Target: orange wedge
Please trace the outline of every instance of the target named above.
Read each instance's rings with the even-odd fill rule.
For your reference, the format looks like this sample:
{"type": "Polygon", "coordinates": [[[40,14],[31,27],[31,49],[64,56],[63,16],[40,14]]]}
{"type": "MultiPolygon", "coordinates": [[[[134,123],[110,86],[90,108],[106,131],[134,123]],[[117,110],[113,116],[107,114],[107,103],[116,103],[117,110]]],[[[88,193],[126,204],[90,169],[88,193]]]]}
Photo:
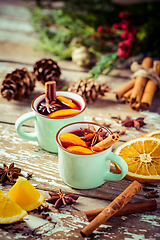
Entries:
{"type": "MultiPolygon", "coordinates": [[[[132,180],[136,180],[140,182],[149,182],[160,181],[160,139],[152,137],[147,137],[143,136],[145,137],[136,138],[126,142],[120,146],[115,150],[115,153],[122,157],[126,162],[128,166],[128,172],[126,176],[127,179],[132,180]]],[[[117,170],[120,172],[120,168],[116,165],[117,170]]]]}
{"type": "Polygon", "coordinates": [[[144,135],[143,138],[144,136],[147,137],[154,137],[160,139],[160,129],[158,129],[153,131],[152,131],[144,135]]]}
{"type": "Polygon", "coordinates": [[[79,110],[78,106],[70,100],[65,97],[61,96],[57,96],[57,99],[69,107],[73,109],[78,109],[79,110]]]}
{"type": "Polygon", "coordinates": [[[59,110],[51,113],[46,116],[57,118],[62,117],[66,117],[75,115],[79,113],[80,111],[81,110],[73,109],[61,109],[63,110],[59,110]]]}
{"type": "Polygon", "coordinates": [[[41,195],[30,182],[26,179],[22,177],[19,177],[15,184],[13,186],[9,191],[7,194],[22,208],[27,211],[30,211],[36,208],[42,204],[45,198],[42,194],[41,195]]]}
{"type": "Polygon", "coordinates": [[[70,146],[78,146],[87,147],[87,145],[85,141],[84,141],[78,136],[74,134],[70,133],[62,133],[59,137],[60,140],[63,146],[64,147],[66,148],[70,146]]]}
{"type": "Polygon", "coordinates": [[[24,210],[16,203],[6,194],[1,190],[0,191],[0,224],[7,224],[15,222],[21,219],[28,214],[27,213],[25,210],[24,210]]]}
{"type": "Polygon", "coordinates": [[[84,154],[91,154],[95,153],[91,150],[87,148],[80,146],[71,146],[66,149],[73,153],[84,154]]]}

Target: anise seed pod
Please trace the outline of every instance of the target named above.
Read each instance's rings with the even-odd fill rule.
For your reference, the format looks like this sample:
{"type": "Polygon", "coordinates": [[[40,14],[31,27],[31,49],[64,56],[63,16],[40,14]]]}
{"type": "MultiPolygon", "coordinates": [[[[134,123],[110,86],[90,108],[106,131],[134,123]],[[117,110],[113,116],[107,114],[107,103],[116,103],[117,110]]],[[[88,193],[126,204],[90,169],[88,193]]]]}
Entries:
{"type": "Polygon", "coordinates": [[[25,68],[21,68],[23,69],[17,69],[11,73],[7,74],[5,78],[2,83],[1,89],[1,93],[2,97],[8,99],[6,100],[11,100],[13,99],[18,100],[22,100],[23,98],[24,97],[29,96],[33,90],[35,86],[35,78],[32,73],[31,73],[25,68]]]}
{"type": "Polygon", "coordinates": [[[91,103],[95,101],[96,101],[99,96],[104,96],[106,92],[110,91],[109,90],[109,87],[104,83],[102,84],[98,83],[95,79],[91,78],[87,80],[85,77],[81,79],[72,83],[68,86],[67,91],[76,93],[83,97],[87,103],[91,103]]]}
{"type": "Polygon", "coordinates": [[[60,78],[61,72],[60,68],[57,63],[58,62],[51,60],[53,59],[45,59],[45,58],[38,61],[36,62],[33,67],[35,76],[37,80],[42,82],[44,84],[49,81],[55,81],[57,82],[60,78]]]}

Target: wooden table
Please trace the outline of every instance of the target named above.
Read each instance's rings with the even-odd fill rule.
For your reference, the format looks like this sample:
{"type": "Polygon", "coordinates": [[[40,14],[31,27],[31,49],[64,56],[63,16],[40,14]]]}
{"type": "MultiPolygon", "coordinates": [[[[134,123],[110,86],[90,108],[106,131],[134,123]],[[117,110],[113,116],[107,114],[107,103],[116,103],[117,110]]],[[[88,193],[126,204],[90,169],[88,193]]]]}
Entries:
{"type": "MultiPolygon", "coordinates": [[[[1,110],[0,119],[0,166],[4,163],[8,165],[14,162],[16,166],[22,168],[22,172],[26,177],[28,172],[33,172],[33,177],[29,180],[36,188],[40,192],[47,198],[49,198],[49,190],[58,192],[60,188],[65,193],[76,193],[81,195],[74,205],[60,208],[59,211],[52,207],[52,213],[49,213],[52,220],[50,223],[47,219],[39,228],[36,224],[41,219],[41,215],[34,212],[29,213],[27,217],[17,223],[6,225],[0,225],[0,238],[5,239],[84,239],[80,234],[80,230],[89,223],[83,211],[105,207],[128,186],[130,185],[131,181],[124,179],[118,182],[113,182],[109,181],[97,188],[90,190],[77,190],[69,187],[63,183],[59,176],[58,169],[58,161],[57,154],[52,154],[40,148],[38,143],[22,139],[15,131],[15,122],[20,115],[31,111],[31,102],[33,98],[39,94],[44,92],[44,86],[41,82],[36,82],[36,86],[33,92],[28,98],[21,101],[8,101],[0,96],[0,106],[1,110]]],[[[26,67],[27,69],[32,71],[35,62],[45,57],[48,58],[52,56],[41,51],[35,53],[33,46],[35,39],[28,36],[32,31],[29,21],[29,13],[23,5],[23,1],[11,1],[0,1],[0,82],[1,84],[6,74],[18,68],[26,67]]],[[[119,142],[115,145],[113,150],[119,145],[130,139],[141,136],[150,131],[160,128],[159,113],[160,115],[159,92],[155,95],[152,106],[147,110],[138,112],[133,110],[122,101],[116,102],[114,91],[130,79],[130,69],[117,69],[107,76],[100,76],[99,81],[105,81],[112,90],[102,98],[91,104],[88,104],[85,113],[85,120],[91,121],[94,119],[100,123],[110,124],[111,130],[115,130],[122,129],[121,122],[113,121],[112,117],[120,116],[123,121],[129,115],[135,118],[140,117],[144,117],[147,124],[138,131],[134,128],[126,128],[126,134],[122,135],[119,142]]],[[[87,239],[149,239],[160,239],[160,226],[159,208],[157,211],[113,217],[108,220],[95,231],[87,239]]],[[[87,70],[79,67],[68,61],[57,61],[62,71],[62,75],[57,87],[58,89],[72,81],[77,80],[81,77],[88,75],[87,70]]],[[[142,190],[134,196],[131,202],[145,200],[145,192],[142,190]]],[[[28,122],[25,126],[25,131],[33,131],[33,122],[28,122]]],[[[9,184],[0,184],[1,189],[6,192],[13,186],[9,184]]],[[[159,190],[160,186],[158,182],[155,190],[159,190]]],[[[113,164],[111,166],[112,171],[116,171],[113,164]]],[[[160,202],[159,197],[157,199],[158,205],[160,202]]]]}

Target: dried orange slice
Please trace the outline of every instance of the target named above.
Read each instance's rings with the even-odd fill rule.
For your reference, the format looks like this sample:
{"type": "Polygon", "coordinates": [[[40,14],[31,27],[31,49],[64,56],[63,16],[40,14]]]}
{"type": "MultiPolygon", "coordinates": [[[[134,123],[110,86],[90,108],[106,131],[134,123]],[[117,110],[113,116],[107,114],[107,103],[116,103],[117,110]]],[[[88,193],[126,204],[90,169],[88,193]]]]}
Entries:
{"type": "Polygon", "coordinates": [[[28,214],[27,213],[25,210],[24,210],[16,203],[6,194],[0,189],[0,224],[7,224],[15,222],[21,219],[28,214]]]}
{"type": "Polygon", "coordinates": [[[61,96],[57,96],[57,99],[69,107],[73,109],[78,109],[79,110],[78,106],[70,100],[65,97],[61,96]]]}
{"type": "Polygon", "coordinates": [[[152,131],[144,135],[143,137],[154,137],[160,139],[160,129],[158,129],[153,131],[152,131]]]}
{"type": "MultiPolygon", "coordinates": [[[[126,162],[128,166],[128,172],[126,176],[127,179],[132,180],[136,180],[140,182],[147,182],[160,181],[160,139],[151,137],[139,137],[126,142],[120,146],[115,150],[115,153],[122,157],[126,162]]],[[[120,172],[120,168],[116,165],[117,170],[120,172]]]]}
{"type": "Polygon", "coordinates": [[[26,179],[22,177],[19,177],[15,184],[13,186],[9,191],[7,194],[19,205],[25,210],[28,211],[30,211],[36,208],[42,204],[45,198],[42,194],[38,192],[32,184],[26,179]]]}
{"type": "Polygon", "coordinates": [[[80,111],[81,110],[73,109],[61,109],[63,110],[58,110],[47,115],[47,116],[56,118],[63,117],[67,117],[75,115],[79,113],[80,111]]]}
{"type": "Polygon", "coordinates": [[[84,154],[92,154],[95,153],[91,150],[87,148],[80,146],[70,146],[66,149],[69,151],[73,153],[84,154]]]}

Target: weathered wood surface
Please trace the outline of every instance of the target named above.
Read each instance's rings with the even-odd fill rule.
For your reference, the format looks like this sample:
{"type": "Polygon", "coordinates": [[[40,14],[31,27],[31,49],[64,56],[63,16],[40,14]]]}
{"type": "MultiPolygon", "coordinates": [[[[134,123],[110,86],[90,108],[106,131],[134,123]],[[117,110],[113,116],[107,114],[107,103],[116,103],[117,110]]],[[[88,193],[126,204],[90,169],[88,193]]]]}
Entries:
{"type": "MultiPolygon", "coordinates": [[[[132,182],[125,179],[118,182],[107,182],[98,188],[90,190],[77,190],[69,187],[63,183],[59,176],[58,169],[58,158],[57,154],[52,154],[45,151],[39,147],[38,143],[29,141],[23,139],[16,133],[14,125],[18,117],[27,112],[31,111],[31,103],[33,98],[44,91],[44,85],[37,81],[35,88],[30,97],[21,101],[21,102],[13,100],[9,102],[0,96],[0,106],[1,110],[0,117],[0,164],[5,163],[8,165],[13,162],[22,169],[22,173],[26,176],[28,172],[33,172],[33,178],[29,181],[48,199],[48,191],[57,191],[61,188],[66,193],[74,192],[80,194],[77,203],[69,207],[60,209],[60,213],[53,208],[54,214],[51,214],[53,218],[53,222],[47,222],[48,229],[46,231],[46,225],[42,225],[41,229],[28,226],[25,220],[10,225],[0,226],[0,238],[5,239],[36,239],[83,239],[80,234],[80,230],[88,223],[83,211],[105,207],[128,186],[132,182]]],[[[27,67],[31,72],[35,62],[45,57],[54,57],[41,51],[35,52],[33,48],[35,41],[33,37],[32,28],[29,23],[29,13],[27,9],[23,7],[23,1],[16,1],[0,0],[0,86],[6,74],[18,68],[27,67]]],[[[160,122],[159,117],[160,111],[159,96],[159,92],[155,95],[152,106],[148,110],[138,111],[134,111],[127,105],[123,101],[117,102],[115,98],[115,91],[123,84],[130,79],[130,69],[117,69],[107,76],[100,76],[99,81],[105,81],[112,90],[104,97],[92,104],[88,104],[85,113],[85,120],[91,121],[95,118],[100,123],[105,123],[110,124],[111,130],[117,130],[122,128],[121,123],[114,122],[112,118],[119,115],[123,121],[128,114],[134,118],[140,117],[144,117],[147,124],[138,131],[133,128],[127,128],[126,134],[121,136],[120,141],[114,146],[114,150],[119,145],[128,140],[142,135],[152,130],[160,129],[160,122]]],[[[159,227],[160,221],[159,215],[160,211],[158,210],[152,213],[134,214],[126,216],[113,217],[95,231],[89,239],[160,239],[160,231],[159,227]]],[[[69,61],[57,61],[62,70],[62,74],[61,79],[57,85],[57,89],[61,89],[62,86],[66,86],[70,82],[76,80],[83,76],[88,76],[87,69],[80,68],[69,61]]],[[[131,201],[145,200],[145,193],[142,189],[131,201]]],[[[33,131],[34,123],[29,121],[24,128],[28,132],[33,131]]],[[[0,188],[6,193],[11,187],[11,185],[2,185],[1,183],[0,188]]],[[[154,189],[160,191],[160,182],[154,189]]],[[[112,171],[116,172],[114,165],[112,163],[111,167],[112,171]]],[[[157,199],[158,205],[160,202],[159,197],[157,199]]],[[[40,217],[32,213],[29,214],[40,217]]]]}

